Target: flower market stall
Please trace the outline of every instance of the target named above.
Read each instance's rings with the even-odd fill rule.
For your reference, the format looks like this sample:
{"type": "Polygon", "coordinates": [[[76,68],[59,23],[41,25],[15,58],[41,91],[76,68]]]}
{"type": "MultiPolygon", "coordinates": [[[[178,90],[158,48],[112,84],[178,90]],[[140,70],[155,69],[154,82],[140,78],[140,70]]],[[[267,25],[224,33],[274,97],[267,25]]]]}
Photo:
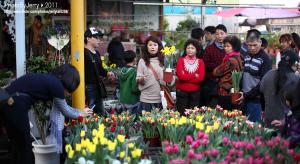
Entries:
{"type": "Polygon", "coordinates": [[[275,135],[274,130],[264,128],[259,124],[248,121],[241,111],[230,111],[224,110],[218,106],[214,109],[205,107],[186,110],[185,116],[182,116],[177,112],[170,110],[165,110],[155,109],[150,112],[144,112],[139,116],[132,115],[128,112],[117,113],[113,113],[105,117],[100,117],[96,115],[85,120],[71,120],[65,124],[70,130],[70,134],[66,139],[66,144],[65,149],[67,153],[66,163],[160,163],[211,163],[297,163],[300,159],[300,153],[298,149],[289,148],[289,142],[279,136],[275,135]],[[159,158],[153,158],[151,151],[153,147],[157,148],[159,158]]]}

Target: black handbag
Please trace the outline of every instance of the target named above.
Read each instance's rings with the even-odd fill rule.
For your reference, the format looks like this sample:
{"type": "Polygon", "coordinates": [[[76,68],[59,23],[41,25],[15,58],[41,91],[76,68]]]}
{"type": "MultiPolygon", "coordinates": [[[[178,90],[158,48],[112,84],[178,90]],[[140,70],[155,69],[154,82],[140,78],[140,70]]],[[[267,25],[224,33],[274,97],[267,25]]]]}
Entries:
{"type": "Polygon", "coordinates": [[[89,53],[90,58],[91,56],[92,63],[93,63],[96,75],[97,82],[97,86],[99,93],[100,97],[102,98],[106,98],[107,96],[107,92],[104,84],[102,79],[100,79],[98,70],[96,64],[96,62],[92,55],[89,53]]]}

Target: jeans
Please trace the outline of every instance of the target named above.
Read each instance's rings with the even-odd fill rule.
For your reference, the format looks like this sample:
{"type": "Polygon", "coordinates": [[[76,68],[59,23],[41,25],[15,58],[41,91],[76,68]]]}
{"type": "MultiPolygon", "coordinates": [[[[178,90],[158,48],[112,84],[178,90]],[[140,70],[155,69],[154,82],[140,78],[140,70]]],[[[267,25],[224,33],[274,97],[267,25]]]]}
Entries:
{"type": "Polygon", "coordinates": [[[250,102],[245,102],[246,113],[249,120],[253,122],[261,122],[262,110],[261,104],[260,103],[250,102]]]}
{"type": "Polygon", "coordinates": [[[141,114],[142,110],[149,111],[149,112],[153,109],[157,108],[162,109],[162,104],[160,103],[148,103],[140,102],[139,108],[137,112],[137,114],[141,114]]]}
{"type": "Polygon", "coordinates": [[[85,88],[85,92],[87,104],[90,109],[93,105],[95,105],[94,110],[93,108],[94,113],[99,114],[103,116],[104,115],[104,111],[103,100],[100,96],[99,92],[97,88],[97,85],[95,85],[87,84],[85,88]]]}

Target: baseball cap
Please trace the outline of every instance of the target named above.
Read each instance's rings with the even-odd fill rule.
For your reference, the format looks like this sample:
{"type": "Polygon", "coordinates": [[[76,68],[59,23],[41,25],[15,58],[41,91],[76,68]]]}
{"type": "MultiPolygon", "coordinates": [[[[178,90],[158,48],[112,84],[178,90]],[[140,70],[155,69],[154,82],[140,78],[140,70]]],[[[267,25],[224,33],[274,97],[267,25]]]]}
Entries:
{"type": "Polygon", "coordinates": [[[104,35],[101,31],[98,31],[95,27],[91,27],[89,28],[85,31],[84,36],[85,38],[90,37],[96,37],[99,36],[97,37],[101,36],[100,37],[104,35]]]}

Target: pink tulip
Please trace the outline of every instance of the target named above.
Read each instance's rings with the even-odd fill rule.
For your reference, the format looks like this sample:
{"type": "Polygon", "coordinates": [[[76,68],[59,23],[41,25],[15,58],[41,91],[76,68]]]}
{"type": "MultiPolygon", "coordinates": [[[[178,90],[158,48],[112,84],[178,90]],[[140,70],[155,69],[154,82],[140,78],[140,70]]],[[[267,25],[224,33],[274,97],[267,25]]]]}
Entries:
{"type": "Polygon", "coordinates": [[[230,141],[229,138],[225,137],[224,137],[222,141],[224,145],[229,145],[230,141]]]}
{"type": "Polygon", "coordinates": [[[166,145],[165,152],[168,154],[172,154],[173,150],[172,146],[168,145],[167,147],[166,145]]]}
{"type": "Polygon", "coordinates": [[[207,164],[217,164],[217,162],[213,161],[212,161],[207,164]]]}
{"type": "Polygon", "coordinates": [[[264,159],[262,158],[256,158],[254,161],[255,164],[263,164],[264,163],[264,159]]]}
{"type": "Polygon", "coordinates": [[[177,144],[174,144],[173,147],[172,152],[174,153],[178,153],[179,152],[179,148],[177,144]]]}
{"type": "Polygon", "coordinates": [[[206,134],[204,132],[200,131],[198,131],[197,136],[198,139],[200,139],[206,134]]]}
{"type": "Polygon", "coordinates": [[[215,157],[218,156],[219,152],[217,149],[213,148],[211,151],[211,155],[215,157]]]}
{"type": "Polygon", "coordinates": [[[234,150],[233,148],[229,150],[228,155],[229,156],[233,156],[235,153],[235,148],[234,150]]]}
{"type": "Polygon", "coordinates": [[[204,156],[200,153],[196,154],[194,154],[194,158],[197,160],[201,160],[203,157],[204,156]]]}
{"type": "Polygon", "coordinates": [[[209,141],[207,139],[203,139],[202,142],[203,145],[208,145],[209,141]]]}
{"type": "Polygon", "coordinates": [[[246,150],[247,148],[249,150],[254,148],[254,145],[252,143],[248,143],[246,146],[246,150]]]}
{"type": "Polygon", "coordinates": [[[283,161],[284,160],[284,156],[281,154],[277,154],[277,158],[279,161],[283,161]]]}
{"type": "Polygon", "coordinates": [[[228,155],[225,157],[225,161],[229,163],[230,163],[230,162],[232,158],[230,155],[228,155]]]}
{"type": "Polygon", "coordinates": [[[185,161],[182,159],[173,159],[169,161],[169,164],[185,164],[185,161]]]}
{"type": "Polygon", "coordinates": [[[288,149],[288,154],[291,156],[295,155],[294,154],[294,149],[288,149]]]}
{"type": "Polygon", "coordinates": [[[191,143],[192,145],[193,140],[192,136],[188,135],[186,137],[186,143],[190,145],[191,143]]]}
{"type": "Polygon", "coordinates": [[[193,149],[197,149],[200,145],[201,144],[199,140],[194,141],[192,143],[192,147],[193,149]]]}
{"type": "Polygon", "coordinates": [[[254,155],[256,158],[260,157],[260,154],[258,150],[257,149],[254,153],[254,155]]]}
{"type": "Polygon", "coordinates": [[[289,141],[285,140],[283,142],[284,146],[289,147],[290,144],[289,141]]]}
{"type": "Polygon", "coordinates": [[[251,156],[250,155],[247,159],[247,161],[249,164],[253,164],[254,162],[254,158],[251,156]]]}
{"type": "Polygon", "coordinates": [[[209,136],[206,134],[204,134],[203,139],[209,139],[209,136]]]}
{"type": "Polygon", "coordinates": [[[165,141],[162,141],[162,145],[167,146],[171,145],[169,144],[171,143],[167,140],[163,140],[165,141]]]}
{"type": "Polygon", "coordinates": [[[240,150],[241,151],[238,151],[237,155],[238,153],[238,157],[242,157],[244,153],[244,152],[240,150]]]}
{"type": "Polygon", "coordinates": [[[271,140],[268,140],[266,143],[267,146],[272,147],[273,147],[275,143],[271,140]]]}
{"type": "Polygon", "coordinates": [[[188,150],[188,155],[187,153],[188,157],[189,158],[194,158],[194,154],[195,156],[193,149],[189,149],[191,150],[188,150]]]}

